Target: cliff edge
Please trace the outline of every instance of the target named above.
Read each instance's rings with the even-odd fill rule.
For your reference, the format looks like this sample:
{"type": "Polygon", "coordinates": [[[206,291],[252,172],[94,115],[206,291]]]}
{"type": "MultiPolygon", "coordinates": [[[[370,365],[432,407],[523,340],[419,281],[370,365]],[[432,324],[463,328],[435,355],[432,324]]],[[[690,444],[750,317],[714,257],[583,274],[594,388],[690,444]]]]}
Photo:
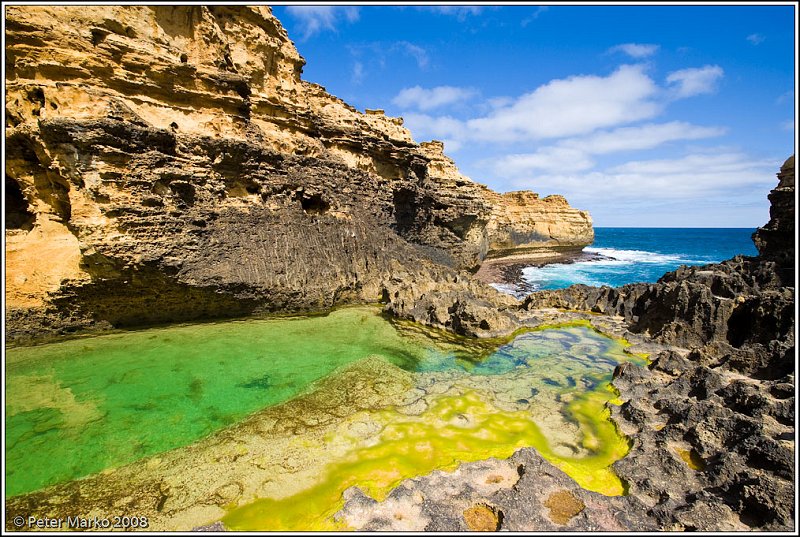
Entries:
{"type": "Polygon", "coordinates": [[[337,304],[378,300],[394,278],[451,283],[459,270],[476,270],[484,258],[500,248],[562,245],[566,239],[575,248],[590,243],[591,222],[562,201],[520,204],[462,176],[438,143],[416,144],[400,118],[387,117],[380,111],[360,112],[301,77],[304,62],[269,7],[185,6],[8,6],[6,13],[6,173],[7,335],[11,342],[93,328],[119,327],[266,312],[325,309],[337,304]]]}

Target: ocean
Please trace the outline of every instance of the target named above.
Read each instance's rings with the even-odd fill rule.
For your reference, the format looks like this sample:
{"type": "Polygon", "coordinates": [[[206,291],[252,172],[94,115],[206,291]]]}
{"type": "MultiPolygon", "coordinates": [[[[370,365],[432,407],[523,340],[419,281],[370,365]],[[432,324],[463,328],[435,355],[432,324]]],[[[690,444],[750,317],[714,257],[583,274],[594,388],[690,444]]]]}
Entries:
{"type": "MultiPolygon", "coordinates": [[[[542,267],[528,267],[522,270],[524,280],[535,290],[564,288],[577,283],[595,286],[605,285],[615,287],[634,282],[654,282],[667,272],[677,269],[680,265],[700,265],[723,261],[738,254],[754,256],[758,253],[751,239],[754,228],[595,228],[595,242],[583,252],[598,254],[610,258],[591,261],[581,261],[565,264],[553,264],[542,267]]],[[[504,291],[511,291],[510,287],[502,286],[504,291]]]]}

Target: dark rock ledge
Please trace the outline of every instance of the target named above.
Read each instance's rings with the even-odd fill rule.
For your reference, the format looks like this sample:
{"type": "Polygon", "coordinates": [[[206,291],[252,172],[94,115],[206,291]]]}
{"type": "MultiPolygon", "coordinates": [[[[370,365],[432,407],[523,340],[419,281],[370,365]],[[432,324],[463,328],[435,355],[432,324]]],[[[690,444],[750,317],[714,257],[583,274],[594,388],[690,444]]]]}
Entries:
{"type": "Polygon", "coordinates": [[[645,369],[626,363],[616,369],[613,384],[621,392],[622,406],[611,406],[612,418],[631,441],[631,452],[613,467],[628,486],[628,496],[611,498],[582,490],[569,478],[541,458],[534,449],[521,449],[510,460],[467,463],[451,474],[438,472],[402,483],[384,502],[376,502],[356,489],[349,491],[347,504],[338,515],[357,528],[372,530],[474,530],[475,514],[481,512],[494,528],[513,531],[618,531],[622,530],[723,531],[750,530],[795,531],[795,347],[794,156],[781,167],[778,187],[770,193],[771,221],[754,234],[759,257],[737,257],[719,264],[681,268],[662,277],[656,284],[632,284],[617,288],[576,285],[564,290],[535,292],[527,297],[519,308],[468,299],[456,291],[435,292],[398,283],[386,309],[396,315],[472,335],[571,318],[589,318],[601,331],[636,342],[634,350],[650,352],[651,364],[645,369]],[[519,476],[488,488],[487,475],[515,467],[519,476]]]}

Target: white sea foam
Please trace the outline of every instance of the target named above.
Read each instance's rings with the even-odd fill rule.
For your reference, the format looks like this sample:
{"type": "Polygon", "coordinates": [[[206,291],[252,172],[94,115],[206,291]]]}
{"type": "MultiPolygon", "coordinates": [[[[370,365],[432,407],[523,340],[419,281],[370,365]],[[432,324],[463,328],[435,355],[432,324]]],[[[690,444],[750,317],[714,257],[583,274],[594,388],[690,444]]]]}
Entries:
{"type": "MultiPolygon", "coordinates": [[[[583,249],[585,253],[601,255],[602,259],[576,261],[572,263],[558,263],[546,265],[542,267],[527,267],[522,270],[522,278],[532,290],[567,287],[573,284],[583,284],[591,286],[601,286],[606,285],[615,286],[632,281],[654,281],[664,273],[683,264],[690,265],[708,263],[709,259],[693,259],[677,254],[666,254],[641,250],[591,247],[583,249]],[[657,265],[663,265],[663,272],[658,269],[657,265]]],[[[492,284],[497,290],[520,298],[528,293],[521,291],[515,284],[492,284]]]]}
{"type": "Polygon", "coordinates": [[[517,286],[513,284],[499,283],[490,283],[489,285],[493,287],[500,292],[512,295],[517,296],[519,292],[517,286]]]}
{"type": "MultiPolygon", "coordinates": [[[[614,261],[628,263],[649,263],[656,264],[681,262],[682,263],[690,263],[694,261],[675,254],[663,254],[640,250],[623,250],[608,248],[590,248],[584,248],[584,252],[597,254],[613,258],[614,261]]],[[[604,260],[598,262],[610,262],[611,260],[604,260]]]]}

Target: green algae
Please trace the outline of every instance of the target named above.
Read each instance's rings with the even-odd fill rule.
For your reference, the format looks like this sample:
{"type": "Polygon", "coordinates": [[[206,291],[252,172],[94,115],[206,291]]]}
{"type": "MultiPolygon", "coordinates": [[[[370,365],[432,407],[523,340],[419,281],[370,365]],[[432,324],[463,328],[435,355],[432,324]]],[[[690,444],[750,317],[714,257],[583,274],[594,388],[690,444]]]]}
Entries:
{"type": "MultiPolygon", "coordinates": [[[[331,517],[343,504],[342,492],[354,484],[380,500],[402,480],[437,470],[452,470],[462,462],[508,456],[521,447],[533,447],[587,489],[609,495],[624,494],[624,486],[609,466],[627,453],[628,443],[609,419],[608,405],[618,395],[609,385],[613,368],[622,361],[642,361],[626,352],[626,344],[604,336],[587,323],[571,323],[519,332],[512,338],[478,342],[408,324],[385,322],[377,308],[343,308],[327,316],[204,324],[113,335],[33,348],[12,350],[7,371],[8,401],[7,494],[15,495],[134,461],[175,447],[186,446],[261,409],[272,407],[299,414],[275,423],[292,424],[287,446],[318,456],[298,457],[295,463],[275,464],[275,483],[294,481],[294,487],[270,488],[269,496],[230,505],[225,523],[235,529],[341,529],[331,517]],[[405,392],[404,403],[386,408],[385,402],[346,411],[345,425],[320,440],[317,430],[325,416],[317,415],[324,405],[291,404],[312,399],[322,380],[348,374],[346,366],[368,360],[384,361],[406,370],[403,382],[386,393],[405,392]]],[[[377,374],[375,379],[350,384],[342,377],[350,396],[369,392],[372,401],[390,378],[377,374]]]]}
{"type": "Polygon", "coordinates": [[[303,392],[312,383],[345,364],[373,355],[410,370],[430,352],[427,347],[402,338],[393,327],[382,319],[378,308],[343,308],[325,316],[211,323],[138,331],[8,350],[6,375],[7,403],[6,494],[12,496],[32,491],[54,483],[71,480],[190,443],[261,408],[283,402],[303,392]]]}

